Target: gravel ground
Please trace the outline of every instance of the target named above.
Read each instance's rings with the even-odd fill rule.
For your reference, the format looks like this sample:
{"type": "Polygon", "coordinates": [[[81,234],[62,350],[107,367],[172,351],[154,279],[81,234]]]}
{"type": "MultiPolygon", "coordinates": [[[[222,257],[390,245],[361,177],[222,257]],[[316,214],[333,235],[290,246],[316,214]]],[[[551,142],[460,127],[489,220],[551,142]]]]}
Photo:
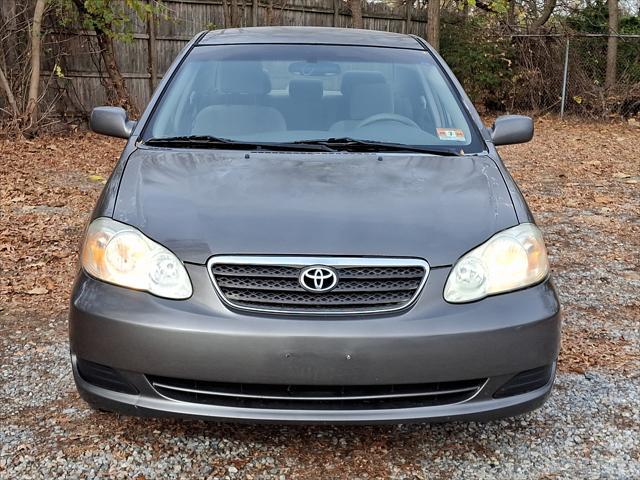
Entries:
{"type": "Polygon", "coordinates": [[[633,479],[640,478],[640,202],[640,162],[631,146],[638,144],[640,129],[624,124],[603,125],[543,120],[537,122],[538,135],[532,144],[505,148],[504,156],[544,230],[565,314],[562,350],[556,387],[549,401],[539,410],[519,417],[487,423],[454,423],[439,425],[361,426],[261,426],[128,418],[89,410],[75,392],[69,366],[66,333],[66,303],[75,262],[73,254],[86,216],[122,144],[84,134],[19,143],[0,143],[0,172],[2,180],[2,211],[0,228],[0,479],[59,478],[368,478],[633,479]]]}
{"type": "MultiPolygon", "coordinates": [[[[638,422],[640,418],[640,383],[600,373],[560,375],[554,394],[541,410],[521,417],[485,424],[408,425],[376,427],[264,426],[223,425],[194,422],[143,420],[128,418],[115,421],[107,414],[89,412],[72,393],[66,353],[62,345],[35,355],[53,360],[54,371],[49,371],[48,381],[34,384],[31,397],[13,404],[13,408],[28,412],[30,418],[6,424],[0,431],[0,463],[7,478],[93,477],[99,475],[119,477],[174,478],[213,476],[235,478],[313,478],[323,470],[326,478],[502,478],[509,479],[542,478],[640,478],[638,422]]],[[[3,396],[13,394],[39,373],[23,373],[26,367],[20,364],[15,375],[2,371],[10,379],[2,390],[3,396]]]]}

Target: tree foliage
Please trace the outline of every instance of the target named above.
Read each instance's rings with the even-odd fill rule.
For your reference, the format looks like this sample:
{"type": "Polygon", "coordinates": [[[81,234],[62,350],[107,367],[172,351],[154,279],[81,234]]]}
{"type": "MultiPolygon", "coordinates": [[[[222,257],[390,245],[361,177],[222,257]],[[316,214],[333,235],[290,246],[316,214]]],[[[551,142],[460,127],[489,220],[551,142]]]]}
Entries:
{"type": "Polygon", "coordinates": [[[491,20],[486,17],[473,17],[462,23],[444,22],[442,30],[441,52],[456,75],[463,83],[467,92],[477,103],[490,109],[504,109],[505,92],[514,73],[512,67],[511,43],[508,37],[495,36],[491,20]]]}
{"type": "Polygon", "coordinates": [[[128,42],[133,40],[132,24],[134,16],[146,21],[151,15],[159,15],[166,16],[166,10],[160,2],[143,0],[51,0],[58,12],[56,20],[60,25],[65,26],[81,25],[83,29],[104,32],[111,37],[119,41],[128,42]]]}
{"type": "Polygon", "coordinates": [[[107,92],[107,96],[112,104],[121,106],[134,115],[138,113],[137,108],[128,90],[127,86],[116,59],[114,41],[129,42],[133,40],[132,18],[136,15],[139,19],[147,20],[154,15],[164,15],[164,9],[161,3],[141,0],[55,0],[60,11],[65,14],[57,16],[59,22],[63,25],[75,24],[81,25],[83,29],[95,31],[103,66],[108,76],[103,83],[107,92]]]}

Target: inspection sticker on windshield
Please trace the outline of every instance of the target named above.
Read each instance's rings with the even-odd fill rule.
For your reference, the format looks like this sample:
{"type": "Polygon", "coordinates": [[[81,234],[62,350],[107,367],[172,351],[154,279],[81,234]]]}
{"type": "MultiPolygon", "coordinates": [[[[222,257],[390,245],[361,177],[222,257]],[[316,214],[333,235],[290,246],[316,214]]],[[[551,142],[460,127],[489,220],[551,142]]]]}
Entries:
{"type": "Polygon", "coordinates": [[[439,140],[449,141],[462,141],[462,142],[466,141],[465,136],[463,130],[459,129],[441,128],[436,129],[439,140]]]}

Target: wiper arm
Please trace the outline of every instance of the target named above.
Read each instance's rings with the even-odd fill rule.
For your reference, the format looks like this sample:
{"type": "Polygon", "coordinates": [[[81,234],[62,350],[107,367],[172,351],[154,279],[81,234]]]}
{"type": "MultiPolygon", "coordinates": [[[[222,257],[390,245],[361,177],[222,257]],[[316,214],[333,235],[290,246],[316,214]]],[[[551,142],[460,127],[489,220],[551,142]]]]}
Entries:
{"type": "Polygon", "coordinates": [[[417,152],[437,155],[452,156],[460,156],[464,154],[460,151],[450,149],[427,146],[409,145],[398,143],[393,143],[368,140],[355,139],[350,137],[340,137],[338,138],[333,138],[313,140],[307,140],[303,143],[312,144],[325,145],[334,148],[340,148],[351,151],[374,151],[387,150],[413,152],[417,152]]]}
{"type": "Polygon", "coordinates": [[[288,151],[336,151],[331,146],[316,143],[296,142],[255,142],[239,141],[223,138],[205,135],[190,135],[188,136],[180,136],[151,138],[143,142],[147,145],[156,146],[170,146],[188,148],[217,148],[222,147],[230,149],[249,149],[279,151],[285,150],[288,151]]]}

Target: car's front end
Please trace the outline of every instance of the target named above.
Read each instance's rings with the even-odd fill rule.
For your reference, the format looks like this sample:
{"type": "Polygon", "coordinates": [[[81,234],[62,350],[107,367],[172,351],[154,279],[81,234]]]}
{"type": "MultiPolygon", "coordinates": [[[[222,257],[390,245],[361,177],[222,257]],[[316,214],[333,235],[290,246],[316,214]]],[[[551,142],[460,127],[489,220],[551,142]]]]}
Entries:
{"type": "MultiPolygon", "coordinates": [[[[540,406],[551,390],[560,340],[560,307],[551,281],[544,243],[523,200],[482,128],[451,96],[447,119],[455,124],[436,129],[439,143],[425,147],[410,140],[431,131],[431,113],[403,109],[404,87],[414,89],[419,70],[434,72],[415,52],[382,51],[378,76],[369,71],[344,72],[366,52],[369,70],[371,51],[339,47],[345,63],[322,60],[328,49],[288,45],[286,49],[230,49],[227,55],[240,55],[242,65],[226,70],[223,62],[211,68],[211,50],[202,49],[195,57],[206,67],[183,67],[197,82],[198,68],[222,78],[216,92],[179,101],[190,85],[174,78],[176,94],[156,98],[137,126],[132,125],[130,142],[96,209],[84,240],[82,262],[71,301],[70,332],[73,374],[82,397],[97,408],[138,415],[286,422],[380,422],[478,420],[518,414],[540,406]],[[308,121],[287,108],[315,99],[294,100],[295,91],[313,92],[320,87],[322,111],[340,111],[338,100],[351,102],[346,118],[293,130],[290,125],[308,121]],[[237,139],[217,138],[199,132],[221,114],[229,115],[232,133],[244,128],[260,132],[237,139]],[[264,75],[279,78],[286,72],[292,77],[284,94],[265,86],[264,75]],[[180,115],[191,116],[191,136],[171,131],[180,115]],[[250,77],[252,55],[274,61],[250,77]],[[275,119],[272,126],[243,120],[246,112],[275,119]],[[362,91],[380,96],[360,99],[346,85],[354,80],[362,91]],[[403,80],[385,86],[388,71],[403,80]],[[381,137],[370,143],[357,135],[364,133],[381,137]],[[342,78],[342,91],[331,90],[338,78],[342,78]],[[202,107],[192,107],[195,98],[206,98],[202,107]],[[347,133],[332,139],[326,131],[347,133]],[[323,78],[298,80],[299,75],[323,78]],[[288,69],[276,64],[284,58],[288,69]]],[[[435,82],[434,92],[447,85],[435,82]]]]}
{"type": "Polygon", "coordinates": [[[431,269],[425,286],[415,305],[406,312],[357,317],[301,315],[291,316],[235,312],[228,308],[215,290],[207,265],[188,265],[188,270],[194,286],[194,295],[189,302],[172,301],[106,284],[81,273],[72,309],[71,326],[74,374],[82,396],[96,407],[136,415],[165,415],[194,416],[205,418],[287,422],[361,422],[472,419],[478,420],[518,414],[539,406],[550,392],[557,355],[560,323],[557,298],[549,281],[508,295],[494,296],[474,304],[452,305],[442,300],[442,291],[450,268],[431,269]]]}

